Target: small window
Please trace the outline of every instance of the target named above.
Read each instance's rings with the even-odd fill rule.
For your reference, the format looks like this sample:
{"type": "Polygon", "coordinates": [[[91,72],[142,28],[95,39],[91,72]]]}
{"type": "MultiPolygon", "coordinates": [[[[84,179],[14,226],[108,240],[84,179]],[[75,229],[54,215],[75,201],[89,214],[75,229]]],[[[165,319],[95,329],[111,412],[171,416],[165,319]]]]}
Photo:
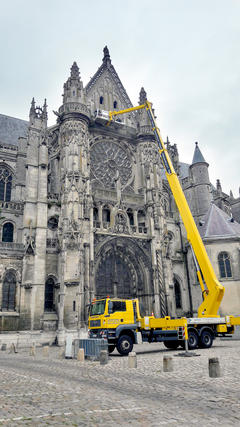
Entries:
{"type": "Polygon", "coordinates": [[[98,221],[99,217],[98,219],[98,208],[94,207],[93,210],[93,219],[94,221],[98,221]]]}
{"type": "Polygon", "coordinates": [[[129,209],[128,208],[127,213],[129,220],[130,225],[133,226],[134,224],[134,217],[133,213],[131,209],[129,209]]]}
{"type": "Polygon", "coordinates": [[[75,96],[75,90],[73,90],[73,96],[75,96]]]}
{"type": "Polygon", "coordinates": [[[229,254],[227,252],[223,252],[218,255],[218,262],[219,266],[220,276],[222,278],[232,277],[232,271],[231,267],[230,258],[229,254]]]}
{"type": "Polygon", "coordinates": [[[54,280],[51,278],[49,278],[46,283],[45,286],[45,299],[44,308],[46,312],[53,311],[55,310],[54,303],[54,280]]]}
{"type": "Polygon", "coordinates": [[[114,101],[113,106],[115,110],[117,107],[117,101],[114,101]]]}
{"type": "Polygon", "coordinates": [[[48,220],[48,224],[47,224],[49,229],[54,230],[56,230],[58,227],[58,217],[54,216],[55,217],[50,217],[48,220]]]}
{"type": "Polygon", "coordinates": [[[174,280],[174,287],[175,299],[176,309],[181,309],[182,307],[181,290],[179,282],[175,279],[174,280]]]}
{"type": "Polygon", "coordinates": [[[111,223],[110,222],[110,209],[106,207],[105,206],[102,212],[102,216],[103,222],[111,223]]]}
{"type": "Polygon", "coordinates": [[[2,236],[2,242],[13,242],[13,235],[14,227],[12,223],[8,222],[3,225],[2,236]]]}
{"type": "Polygon", "coordinates": [[[73,310],[75,313],[76,309],[76,301],[74,299],[73,304],[73,310]]]}
{"type": "Polygon", "coordinates": [[[99,101],[101,105],[103,104],[104,100],[103,96],[101,96],[100,99],[100,101],[99,101]]]}

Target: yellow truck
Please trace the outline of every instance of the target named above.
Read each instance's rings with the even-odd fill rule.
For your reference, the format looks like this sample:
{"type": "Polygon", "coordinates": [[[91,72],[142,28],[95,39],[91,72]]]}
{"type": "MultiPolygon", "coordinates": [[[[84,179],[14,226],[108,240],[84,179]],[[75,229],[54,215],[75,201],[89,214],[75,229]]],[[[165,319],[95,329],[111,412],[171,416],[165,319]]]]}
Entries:
{"type": "Polygon", "coordinates": [[[201,288],[203,300],[198,309],[198,317],[190,318],[171,319],[170,317],[158,318],[151,316],[141,316],[138,299],[127,300],[123,299],[107,298],[93,301],[90,306],[89,319],[89,334],[90,338],[102,337],[108,340],[109,352],[113,351],[116,346],[118,352],[125,355],[132,351],[133,344],[141,342],[163,342],[167,348],[176,348],[180,346],[191,349],[202,347],[208,348],[212,346],[213,339],[217,336],[223,336],[233,334],[235,325],[240,325],[240,317],[229,316],[219,317],[218,312],[224,293],[224,287],[219,283],[212,266],[182,189],[176,173],[155,121],[151,103],[147,101],[142,105],[119,111],[107,112],[102,112],[101,116],[108,126],[116,116],[145,108],[150,121],[166,176],[187,233],[187,238],[192,249],[198,278],[201,288]]]}

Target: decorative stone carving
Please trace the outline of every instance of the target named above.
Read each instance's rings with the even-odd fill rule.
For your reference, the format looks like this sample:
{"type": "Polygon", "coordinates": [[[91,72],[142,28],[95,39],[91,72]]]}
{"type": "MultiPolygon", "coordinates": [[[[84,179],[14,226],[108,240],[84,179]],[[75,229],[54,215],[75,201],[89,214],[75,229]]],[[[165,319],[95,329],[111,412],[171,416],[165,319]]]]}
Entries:
{"type": "Polygon", "coordinates": [[[114,182],[116,179],[116,174],[118,170],[121,181],[121,189],[122,189],[129,185],[132,177],[132,166],[130,154],[118,143],[114,141],[103,140],[93,144],[91,148],[90,158],[91,164],[91,179],[95,179],[100,182],[102,186],[109,188],[114,188],[114,182]]]}

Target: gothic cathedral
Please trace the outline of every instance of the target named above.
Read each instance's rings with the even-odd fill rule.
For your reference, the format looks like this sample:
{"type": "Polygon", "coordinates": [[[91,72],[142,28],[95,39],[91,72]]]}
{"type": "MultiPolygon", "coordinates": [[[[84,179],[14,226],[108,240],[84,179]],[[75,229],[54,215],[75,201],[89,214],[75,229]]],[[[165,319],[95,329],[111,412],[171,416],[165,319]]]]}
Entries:
{"type": "MultiPolygon", "coordinates": [[[[84,88],[76,62],[72,64],[70,76],[64,85],[63,102],[56,114],[56,124],[48,128],[46,100],[42,107],[37,107],[33,98],[28,122],[0,114],[0,206],[1,210],[0,229],[0,331],[42,330],[57,333],[60,341],[63,330],[79,330],[86,325],[89,304],[92,299],[108,296],[124,298],[138,297],[146,314],[179,316],[196,314],[201,294],[185,232],[164,174],[150,124],[144,110],[120,116],[108,127],[102,120],[102,111],[128,109],[132,104],[111,61],[109,50],[105,46],[102,65],[84,88]]],[[[192,165],[188,165],[179,161],[177,146],[167,140],[166,145],[218,277],[228,289],[221,309],[239,315],[240,301],[240,199],[222,192],[220,180],[215,188],[209,181],[208,166],[196,142],[192,165]]],[[[146,92],[142,87],[139,100],[140,105],[146,100],[146,92]]]]}

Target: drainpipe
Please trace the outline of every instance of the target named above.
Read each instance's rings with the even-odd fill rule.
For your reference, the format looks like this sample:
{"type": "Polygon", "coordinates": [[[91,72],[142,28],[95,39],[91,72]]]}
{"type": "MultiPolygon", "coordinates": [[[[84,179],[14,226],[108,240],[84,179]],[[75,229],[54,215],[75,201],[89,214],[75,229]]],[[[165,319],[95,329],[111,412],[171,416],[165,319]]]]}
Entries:
{"type": "Polygon", "coordinates": [[[176,222],[176,224],[179,228],[180,234],[181,248],[184,258],[184,263],[186,268],[187,280],[188,290],[190,309],[190,315],[192,318],[193,314],[193,308],[192,297],[190,280],[189,271],[187,254],[188,252],[188,248],[183,246],[183,240],[181,226],[180,222],[176,222]]]}

